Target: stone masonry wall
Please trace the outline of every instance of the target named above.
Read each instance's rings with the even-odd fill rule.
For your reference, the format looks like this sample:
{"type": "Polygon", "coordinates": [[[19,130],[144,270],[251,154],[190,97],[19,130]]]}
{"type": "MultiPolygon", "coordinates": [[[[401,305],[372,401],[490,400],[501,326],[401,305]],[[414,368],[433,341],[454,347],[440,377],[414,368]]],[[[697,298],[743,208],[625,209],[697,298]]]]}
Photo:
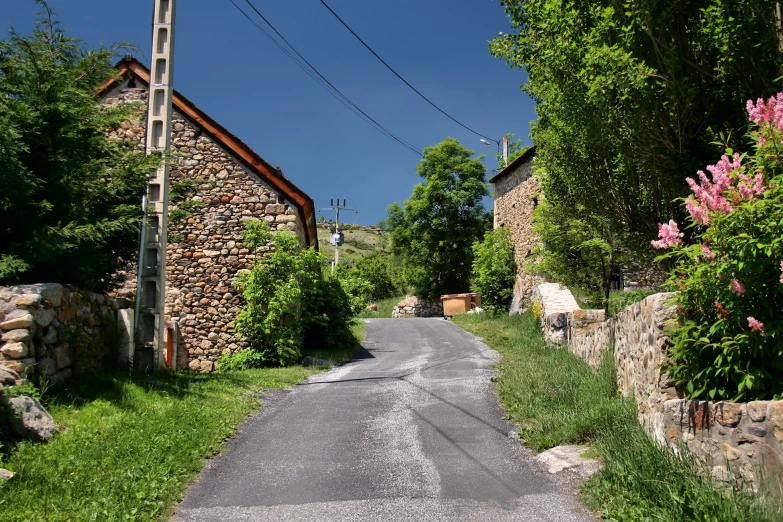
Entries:
{"type": "MultiPolygon", "coordinates": [[[[304,241],[304,225],[293,203],[288,201],[246,168],[226,150],[175,109],[173,114],[172,159],[170,178],[172,184],[188,179],[201,179],[197,194],[190,199],[204,202],[204,207],[192,210],[193,215],[176,223],[170,223],[166,265],[167,277],[166,318],[179,319],[180,349],[187,352],[189,369],[209,373],[220,355],[240,350],[242,346],[234,331],[233,324],[242,304],[240,293],[233,284],[238,271],[252,268],[256,255],[243,245],[242,236],[245,221],[249,219],[264,219],[273,230],[292,230],[304,241]]],[[[143,88],[128,88],[127,80],[107,95],[106,104],[140,102],[137,120],[125,123],[110,135],[119,139],[135,140],[143,147],[147,90],[143,88]]],[[[132,298],[135,294],[135,269],[128,272],[128,283],[118,294],[132,298]]]]}
{"type": "Polygon", "coordinates": [[[415,296],[407,296],[404,300],[397,304],[393,310],[391,318],[431,317],[443,317],[444,313],[442,301],[439,299],[426,299],[415,296]]]}
{"type": "Polygon", "coordinates": [[[504,227],[509,229],[518,267],[518,274],[514,289],[514,296],[511,308],[512,313],[517,313],[531,304],[533,289],[544,280],[540,277],[527,274],[524,270],[525,264],[530,262],[533,250],[538,246],[539,239],[533,232],[533,226],[532,215],[535,208],[540,190],[536,180],[532,175],[533,158],[517,166],[514,171],[504,176],[495,183],[494,228],[504,227]]]}
{"type": "Polygon", "coordinates": [[[662,369],[669,346],[668,336],[675,318],[675,307],[669,302],[672,294],[663,293],[650,296],[640,302],[630,306],[608,321],[599,321],[600,317],[589,310],[575,310],[569,317],[569,350],[596,368],[606,350],[612,350],[617,371],[617,385],[625,397],[634,397],[638,408],[639,421],[657,441],[677,447],[684,445],[718,481],[739,480],[756,489],[761,472],[773,485],[780,488],[783,475],[783,401],[761,401],[742,403],[696,401],[683,398],[683,394],[674,387],[662,369]]]}
{"type": "Polygon", "coordinates": [[[117,337],[117,311],[131,306],[126,299],[115,299],[99,294],[80,292],[76,288],[53,283],[42,284],[0,287],[0,364],[20,374],[31,372],[45,375],[50,385],[57,386],[71,379],[74,366],[85,368],[99,368],[103,362],[103,356],[111,351],[113,347],[105,345],[117,337]]]}

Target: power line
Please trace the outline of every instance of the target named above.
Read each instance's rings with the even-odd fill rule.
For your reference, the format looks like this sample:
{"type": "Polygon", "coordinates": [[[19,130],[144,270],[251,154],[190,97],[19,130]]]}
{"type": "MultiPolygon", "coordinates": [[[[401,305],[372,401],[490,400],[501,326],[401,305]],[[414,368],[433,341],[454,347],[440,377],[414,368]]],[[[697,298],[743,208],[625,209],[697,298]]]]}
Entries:
{"type": "Polygon", "coordinates": [[[382,63],[405,84],[424,100],[448,118],[465,129],[483,138],[496,142],[497,141],[474,130],[461,122],[446,112],[415,88],[384,60],[355,32],[340,17],[324,0],[319,0],[333,16],[382,63]]]}
{"type": "Polygon", "coordinates": [[[271,35],[233,0],[229,0],[234,7],[281,50],[284,54],[296,64],[323,88],[355,114],[378,131],[393,140],[418,156],[423,156],[422,151],[401,138],[379,123],[349,99],[317,70],[309,61],[305,59],[271,23],[249,0],[244,0],[295,54],[295,56],[271,35]]]}

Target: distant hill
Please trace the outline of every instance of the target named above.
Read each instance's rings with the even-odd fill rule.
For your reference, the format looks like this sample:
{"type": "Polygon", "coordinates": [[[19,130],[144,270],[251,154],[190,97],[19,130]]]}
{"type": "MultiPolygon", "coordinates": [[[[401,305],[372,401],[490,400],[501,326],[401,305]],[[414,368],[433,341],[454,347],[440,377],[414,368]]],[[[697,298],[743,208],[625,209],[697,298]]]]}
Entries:
{"type": "MultiPolygon", "coordinates": [[[[372,226],[350,225],[341,226],[341,230],[344,234],[345,242],[340,249],[340,264],[346,263],[352,265],[361,257],[376,251],[382,251],[386,249],[388,244],[388,233],[372,226]]],[[[330,259],[334,259],[334,248],[329,241],[331,232],[328,226],[334,226],[327,223],[318,223],[318,230],[319,250],[330,259]]]]}

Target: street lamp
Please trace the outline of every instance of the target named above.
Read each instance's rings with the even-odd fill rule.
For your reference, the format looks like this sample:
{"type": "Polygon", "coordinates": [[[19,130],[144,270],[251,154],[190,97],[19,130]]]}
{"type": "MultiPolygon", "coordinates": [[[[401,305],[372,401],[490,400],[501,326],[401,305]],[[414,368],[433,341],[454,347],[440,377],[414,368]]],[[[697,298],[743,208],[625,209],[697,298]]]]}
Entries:
{"type": "MultiPolygon", "coordinates": [[[[503,167],[505,168],[508,163],[508,139],[507,135],[504,135],[502,141],[502,149],[503,167]]],[[[501,152],[501,142],[499,141],[491,140],[482,138],[479,140],[482,144],[489,145],[497,145],[499,155],[501,152]]]]}

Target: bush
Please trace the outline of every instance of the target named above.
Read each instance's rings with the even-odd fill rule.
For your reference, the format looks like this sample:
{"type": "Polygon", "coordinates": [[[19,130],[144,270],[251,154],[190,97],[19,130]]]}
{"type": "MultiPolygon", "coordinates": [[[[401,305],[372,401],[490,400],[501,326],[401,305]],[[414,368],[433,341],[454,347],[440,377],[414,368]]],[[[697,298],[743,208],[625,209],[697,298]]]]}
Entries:
{"type": "Polygon", "coordinates": [[[242,290],[245,305],[237,318],[236,329],[239,335],[251,345],[249,350],[221,357],[218,365],[221,370],[243,369],[266,366],[286,366],[300,359],[303,347],[333,349],[354,341],[350,327],[354,316],[366,306],[369,282],[353,277],[323,278],[322,269],[326,262],[323,255],[311,249],[303,249],[297,236],[288,230],[272,234],[267,223],[256,220],[247,221],[244,237],[247,248],[269,247],[272,251],[259,257],[253,269],[238,278],[237,283],[242,290]]]}
{"type": "Polygon", "coordinates": [[[378,301],[395,295],[400,292],[396,287],[392,279],[392,271],[390,265],[389,256],[381,252],[374,252],[359,259],[356,263],[355,269],[358,276],[367,281],[371,285],[370,298],[371,301],[378,301]]]}
{"type": "Polygon", "coordinates": [[[783,234],[783,171],[781,163],[781,142],[783,138],[783,93],[767,101],[748,102],[748,112],[755,125],[747,136],[754,147],[750,153],[740,154],[728,149],[718,164],[707,167],[711,177],[700,171],[698,181],[688,178],[693,194],[685,203],[694,244],[684,246],[678,224],[673,221],[660,226],[659,239],[652,244],[658,248],[672,248],[661,259],[676,262],[667,284],[679,292],[677,299],[681,324],[672,337],[669,374],[678,384],[686,387],[691,397],[738,400],[783,398],[783,234]]]}
{"type": "Polygon", "coordinates": [[[513,294],[513,289],[516,279],[517,267],[508,229],[501,228],[494,231],[486,232],[482,242],[475,242],[472,248],[474,260],[473,259],[472,289],[481,296],[483,307],[489,311],[496,312],[504,312],[508,310],[513,294]]]}
{"type": "Polygon", "coordinates": [[[626,308],[631,305],[641,301],[647,297],[656,293],[657,293],[657,290],[649,289],[637,290],[625,292],[624,291],[612,292],[609,297],[608,306],[607,317],[614,317],[626,308]]]}

